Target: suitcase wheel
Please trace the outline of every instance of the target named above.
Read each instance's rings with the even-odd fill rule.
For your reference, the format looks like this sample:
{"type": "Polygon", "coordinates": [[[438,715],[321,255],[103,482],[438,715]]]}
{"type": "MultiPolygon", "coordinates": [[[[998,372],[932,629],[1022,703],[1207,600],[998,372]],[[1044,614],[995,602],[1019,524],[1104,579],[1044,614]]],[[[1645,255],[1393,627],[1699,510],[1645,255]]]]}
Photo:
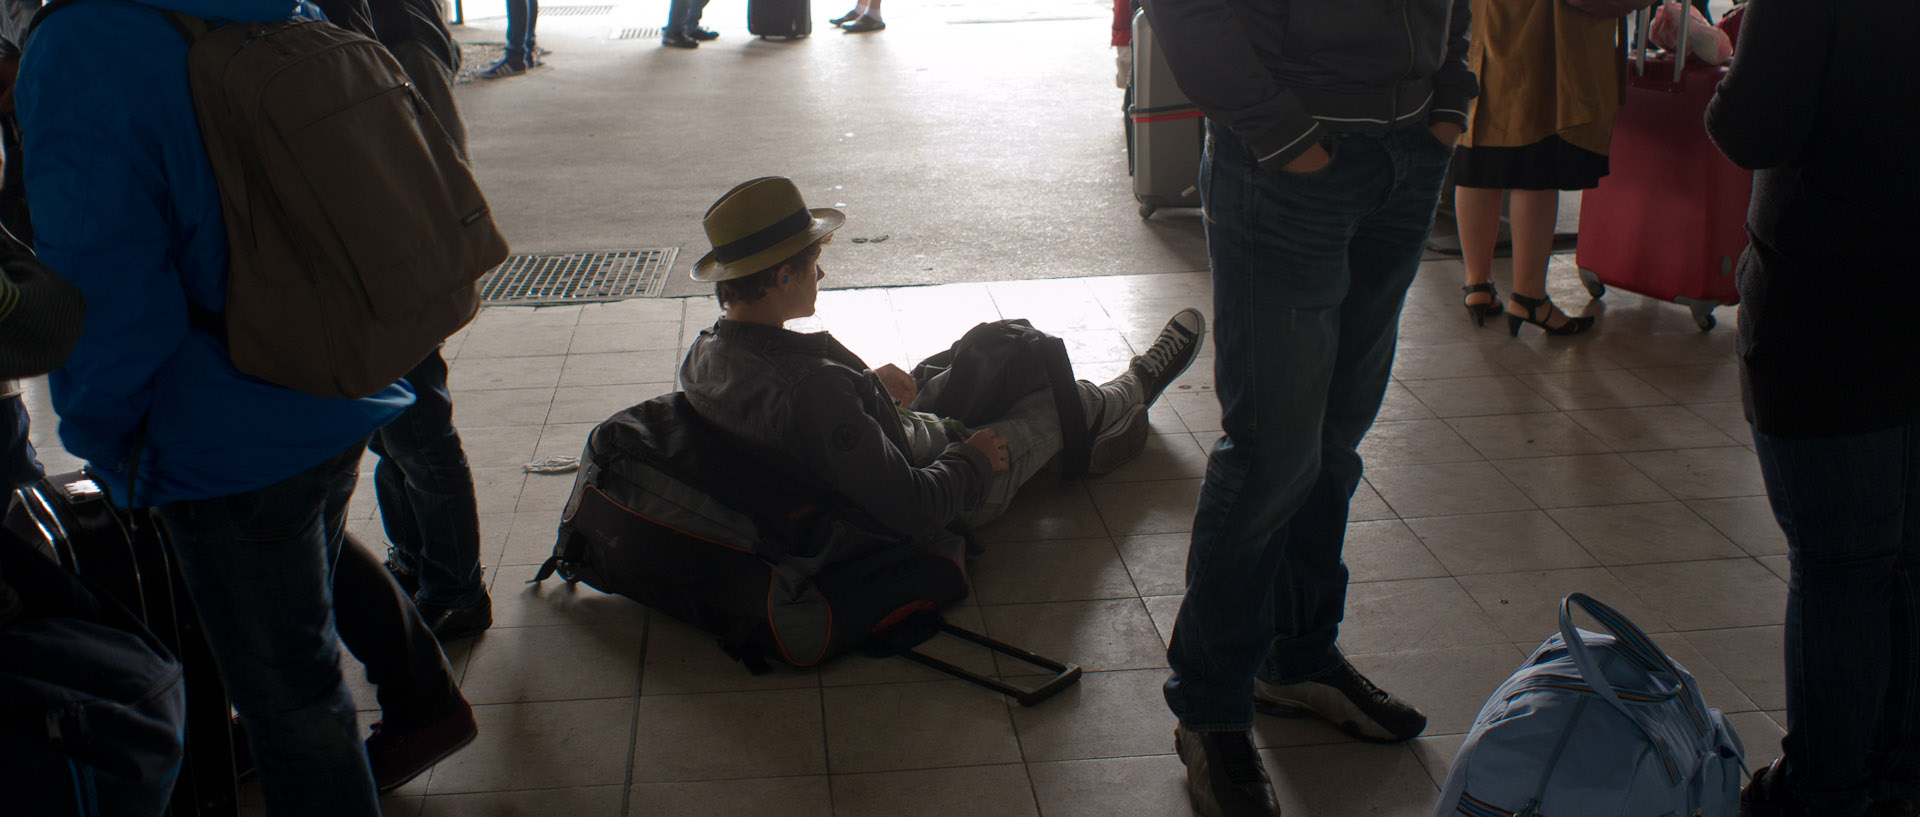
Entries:
{"type": "Polygon", "coordinates": [[[1692,310],[1693,317],[1697,326],[1703,331],[1710,331],[1715,328],[1717,321],[1713,314],[1711,305],[1693,305],[1692,310]]]}
{"type": "Polygon", "coordinates": [[[1606,292],[1606,288],[1599,278],[1598,274],[1589,269],[1581,268],[1578,272],[1580,279],[1592,297],[1596,299],[1602,298],[1606,292]]]}
{"type": "Polygon", "coordinates": [[[1142,219],[1149,219],[1158,209],[1156,205],[1148,203],[1141,203],[1139,206],[1139,213],[1142,219]]]}

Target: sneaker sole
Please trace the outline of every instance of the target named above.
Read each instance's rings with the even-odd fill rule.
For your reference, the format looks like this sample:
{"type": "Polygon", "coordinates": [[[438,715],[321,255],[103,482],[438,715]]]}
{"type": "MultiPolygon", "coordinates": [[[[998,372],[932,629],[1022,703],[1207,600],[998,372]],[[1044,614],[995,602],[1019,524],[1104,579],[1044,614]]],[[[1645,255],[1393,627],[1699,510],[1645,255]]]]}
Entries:
{"type": "Polygon", "coordinates": [[[1110,473],[1134,458],[1144,449],[1150,431],[1149,410],[1147,406],[1141,405],[1132,409],[1119,428],[1094,441],[1091,446],[1088,474],[1096,476],[1110,473]]]}
{"type": "Polygon", "coordinates": [[[1418,734],[1405,738],[1377,736],[1364,731],[1356,721],[1350,719],[1337,722],[1305,704],[1264,698],[1256,695],[1254,703],[1255,712],[1284,719],[1305,719],[1310,718],[1322,720],[1353,739],[1363,742],[1384,745],[1390,745],[1404,743],[1418,736],[1418,734]]]}
{"type": "Polygon", "coordinates": [[[478,729],[469,734],[462,740],[438,755],[427,760],[424,764],[395,780],[377,786],[378,793],[385,794],[401,787],[468,745],[477,737],[478,729]]]}

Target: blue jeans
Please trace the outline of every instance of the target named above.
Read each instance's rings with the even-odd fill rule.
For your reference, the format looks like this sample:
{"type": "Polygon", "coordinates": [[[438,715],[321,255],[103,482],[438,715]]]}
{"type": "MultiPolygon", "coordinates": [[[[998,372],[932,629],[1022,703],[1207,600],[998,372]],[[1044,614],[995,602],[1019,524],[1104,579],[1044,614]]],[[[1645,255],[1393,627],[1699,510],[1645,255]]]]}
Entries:
{"type": "Polygon", "coordinates": [[[698,29],[703,12],[709,0],[671,0],[669,11],[669,19],[664,34],[671,35],[677,32],[685,36],[691,36],[694,31],[698,29]]]}
{"type": "Polygon", "coordinates": [[[509,60],[517,60],[527,65],[533,65],[537,53],[534,32],[538,9],[538,0],[505,0],[508,19],[505,56],[509,60]]]}
{"type": "Polygon", "coordinates": [[[29,487],[44,475],[44,470],[30,441],[30,425],[23,394],[0,399],[0,435],[5,435],[0,444],[0,479],[7,489],[29,487]]]}
{"type": "Polygon", "coordinates": [[[1216,378],[1224,434],[1212,451],[1197,507],[1187,566],[1187,591],[1168,652],[1172,675],[1163,690],[1170,708],[1190,730],[1237,730],[1251,727],[1254,674],[1282,684],[1311,677],[1342,659],[1335,643],[1349,577],[1341,556],[1350,499],[1362,474],[1357,447],[1377,413],[1389,377],[1403,297],[1419,266],[1451,150],[1420,125],[1379,136],[1344,134],[1332,137],[1333,163],[1324,170],[1302,175],[1262,170],[1239,138],[1211,122],[1200,179],[1214,289],[1216,378]]]}
{"type": "Polygon", "coordinates": [[[232,702],[247,728],[268,814],[324,817],[378,817],[380,810],[353,703],[339,668],[339,648],[333,618],[332,571],[344,537],[344,520],[364,445],[357,444],[304,472],[267,487],[214,499],[178,502],[154,509],[173,549],[232,702]]]}
{"type": "Polygon", "coordinates": [[[380,458],[374,474],[376,493],[386,534],[393,547],[395,560],[421,580],[417,601],[423,607],[443,609],[464,606],[485,595],[480,562],[480,536],[476,494],[471,471],[453,423],[447,364],[437,348],[405,376],[416,392],[416,402],[373,436],[369,446],[380,458]]]}
{"type": "Polygon", "coordinates": [[[1754,434],[1768,497],[1790,547],[1791,568],[1785,630],[1788,729],[1782,742],[1788,790],[1802,801],[1806,814],[1839,817],[1863,814],[1870,794],[1883,798],[1920,796],[1920,587],[1920,423],[1857,436],[1829,438],[1793,438],[1754,434]]]}

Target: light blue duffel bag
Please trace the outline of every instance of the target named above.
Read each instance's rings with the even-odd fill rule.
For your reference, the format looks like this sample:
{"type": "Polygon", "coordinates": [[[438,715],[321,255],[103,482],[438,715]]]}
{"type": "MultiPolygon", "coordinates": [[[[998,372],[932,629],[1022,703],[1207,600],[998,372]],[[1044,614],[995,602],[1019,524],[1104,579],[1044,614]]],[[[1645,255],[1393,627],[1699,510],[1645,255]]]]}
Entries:
{"type": "Polygon", "coordinates": [[[1735,817],[1745,769],[1743,746],[1720,712],[1706,705],[1692,676],[1664,653],[1637,626],[1616,611],[1581,593],[1563,598],[1559,614],[1560,632],[1546,640],[1486,702],[1455,759],[1432,817],[1735,817]],[[1572,607],[1581,607],[1612,636],[1574,628],[1572,607]]]}

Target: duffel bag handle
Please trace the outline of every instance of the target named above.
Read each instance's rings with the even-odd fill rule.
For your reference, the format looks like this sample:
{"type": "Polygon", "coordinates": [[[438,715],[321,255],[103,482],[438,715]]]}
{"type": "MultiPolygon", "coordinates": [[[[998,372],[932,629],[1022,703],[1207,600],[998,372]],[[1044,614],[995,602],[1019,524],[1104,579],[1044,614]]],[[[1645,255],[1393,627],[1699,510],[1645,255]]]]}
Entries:
{"type": "Polygon", "coordinates": [[[1697,728],[1695,732],[1711,731],[1710,720],[1696,685],[1652,640],[1648,635],[1623,614],[1585,594],[1576,592],[1564,597],[1559,610],[1559,623],[1562,640],[1587,686],[1628,719],[1639,725],[1666,755],[1670,772],[1675,771],[1674,763],[1685,754],[1682,746],[1672,745],[1679,735],[1668,735],[1668,730],[1655,728],[1645,713],[1627,706],[1599,666],[1599,662],[1579,634],[1572,620],[1572,609],[1576,604],[1616,637],[1617,645],[1625,657],[1648,671],[1668,675],[1678,688],[1676,696],[1697,728]]]}

